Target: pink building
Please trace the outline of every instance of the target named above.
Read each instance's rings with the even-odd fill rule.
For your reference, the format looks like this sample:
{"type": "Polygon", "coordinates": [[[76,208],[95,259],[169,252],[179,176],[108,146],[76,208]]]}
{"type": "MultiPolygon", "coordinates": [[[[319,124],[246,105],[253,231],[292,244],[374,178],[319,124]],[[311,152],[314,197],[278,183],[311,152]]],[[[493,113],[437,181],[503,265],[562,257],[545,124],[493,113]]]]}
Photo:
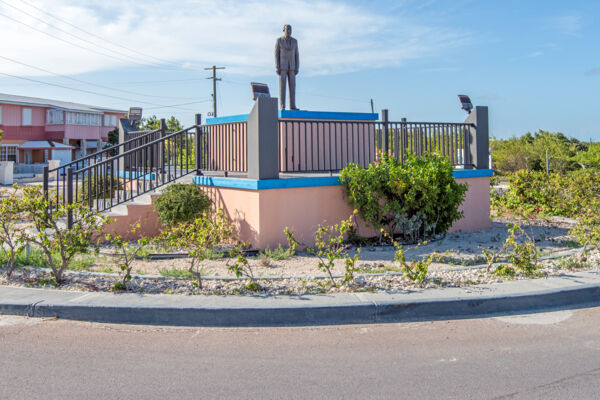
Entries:
{"type": "Polygon", "coordinates": [[[54,100],[28,97],[0,93],[0,128],[4,133],[0,142],[0,161],[13,161],[17,164],[31,164],[44,163],[51,159],[60,159],[62,164],[96,151],[108,140],[108,132],[116,128],[119,118],[126,118],[127,111],[54,100]]]}

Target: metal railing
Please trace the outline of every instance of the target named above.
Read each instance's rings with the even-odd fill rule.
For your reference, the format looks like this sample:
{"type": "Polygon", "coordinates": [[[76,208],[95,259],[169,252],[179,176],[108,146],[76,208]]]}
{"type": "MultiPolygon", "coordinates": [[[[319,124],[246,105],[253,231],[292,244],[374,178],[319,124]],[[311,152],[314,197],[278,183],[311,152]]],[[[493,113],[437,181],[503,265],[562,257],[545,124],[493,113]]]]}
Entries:
{"type": "MultiPolygon", "coordinates": [[[[176,180],[197,170],[195,153],[197,132],[201,127],[195,126],[151,140],[136,147],[97,161],[81,168],[75,169],[78,164],[65,165],[52,171],[57,173],[60,168],[65,168],[66,172],[64,176],[56,175],[56,187],[50,190],[50,171],[46,170],[44,174],[43,190],[47,198],[51,199],[53,206],[64,204],[83,203],[98,211],[106,211],[119,204],[124,203],[176,180]]],[[[131,144],[131,140],[121,145],[131,144]]],[[[132,140],[138,140],[143,137],[139,137],[132,140]]]]}
{"type": "Polygon", "coordinates": [[[426,153],[435,153],[447,156],[455,167],[469,168],[472,164],[469,148],[470,144],[470,130],[474,125],[462,123],[414,122],[364,121],[327,121],[279,120],[279,168],[282,173],[338,172],[351,162],[364,167],[377,160],[377,155],[380,151],[393,157],[400,162],[404,162],[406,155],[410,153],[420,156],[426,153]]]}
{"type": "Polygon", "coordinates": [[[123,142],[101,150],[91,154],[72,161],[53,169],[48,170],[48,174],[57,173],[61,175],[66,175],[66,169],[71,168],[75,170],[78,170],[101,161],[114,155],[124,149],[126,150],[137,147],[143,143],[148,141],[155,140],[161,136],[162,132],[159,128],[158,130],[142,131],[135,132],[137,135],[133,138],[123,142]]]}
{"type": "Polygon", "coordinates": [[[247,122],[234,122],[228,123],[205,125],[200,126],[200,157],[199,172],[222,172],[226,175],[230,172],[242,173],[247,172],[247,122]]]}

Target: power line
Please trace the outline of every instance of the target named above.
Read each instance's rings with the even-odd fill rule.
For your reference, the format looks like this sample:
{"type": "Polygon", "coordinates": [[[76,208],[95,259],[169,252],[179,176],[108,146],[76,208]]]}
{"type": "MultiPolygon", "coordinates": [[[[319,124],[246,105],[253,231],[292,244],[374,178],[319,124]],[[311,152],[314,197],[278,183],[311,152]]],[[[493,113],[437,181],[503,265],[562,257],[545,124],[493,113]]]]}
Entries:
{"type": "MultiPolygon", "coordinates": [[[[100,93],[83,89],[79,89],[66,86],[38,80],[30,78],[22,77],[6,73],[0,72],[0,75],[2,75],[18,79],[34,82],[47,85],[80,92],[96,95],[104,97],[112,98],[129,102],[140,103],[152,105],[157,106],[163,108],[170,108],[179,109],[185,111],[193,111],[195,110],[180,108],[175,105],[169,106],[143,101],[105,94],[100,93]]],[[[202,101],[194,102],[195,103],[201,103],[211,101],[209,100],[202,101]]]]}
{"type": "Polygon", "coordinates": [[[53,75],[66,79],[81,83],[88,85],[110,90],[113,91],[118,91],[132,94],[144,97],[165,98],[177,99],[184,100],[190,100],[193,98],[187,98],[164,96],[150,95],[142,93],[121,89],[119,89],[99,84],[94,83],[80,79],[75,78],[65,75],[53,72],[46,69],[35,66],[7,57],[0,55],[0,58],[21,65],[37,70],[53,75]]]}
{"type": "Polygon", "coordinates": [[[213,117],[217,117],[217,95],[216,82],[221,80],[221,78],[217,78],[216,75],[216,70],[219,69],[225,69],[225,67],[216,67],[214,64],[212,67],[204,68],[204,70],[212,70],[213,74],[211,75],[213,76],[205,79],[212,79],[213,81],[213,91],[212,95],[213,99],[213,117]]]}
{"type": "Polygon", "coordinates": [[[66,24],[76,29],[89,35],[97,38],[120,48],[130,51],[148,58],[151,58],[164,63],[175,65],[179,67],[178,64],[171,61],[159,58],[149,54],[144,53],[128,47],[122,45],[116,42],[111,41],[77,26],[46,11],[24,0],[21,0],[21,2],[38,11],[66,24]]]}
{"type": "MultiPolygon", "coordinates": [[[[149,65],[142,63],[138,62],[130,58],[126,59],[95,50],[70,41],[66,40],[55,35],[49,33],[37,28],[11,17],[4,14],[0,13],[0,17],[1,16],[19,24],[23,25],[31,29],[71,45],[93,53],[95,54],[99,54],[112,59],[117,59],[124,62],[137,64],[141,66],[147,67],[149,65]]],[[[160,67],[167,70],[175,70],[172,68],[160,67]]],[[[84,41],[86,40],[80,39],[78,39],[84,41]]]]}

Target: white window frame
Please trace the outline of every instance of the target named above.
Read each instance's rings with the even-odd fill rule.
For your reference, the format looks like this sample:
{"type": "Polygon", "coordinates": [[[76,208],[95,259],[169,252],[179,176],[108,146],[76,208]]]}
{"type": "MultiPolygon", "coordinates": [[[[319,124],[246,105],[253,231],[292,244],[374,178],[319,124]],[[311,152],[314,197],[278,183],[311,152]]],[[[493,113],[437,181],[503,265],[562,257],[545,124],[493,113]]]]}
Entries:
{"type": "Polygon", "coordinates": [[[47,109],[46,112],[46,125],[63,125],[64,123],[64,113],[62,110],[54,109],[47,109]]]}
{"type": "Polygon", "coordinates": [[[105,114],[104,117],[104,126],[107,127],[116,127],[117,125],[117,116],[115,115],[105,114]]]}
{"type": "Polygon", "coordinates": [[[14,161],[16,163],[18,163],[18,155],[19,157],[18,145],[0,145],[0,161],[13,161],[13,160],[8,160],[9,153],[9,149],[11,149],[10,154],[14,156],[14,161]]]}
{"type": "Polygon", "coordinates": [[[32,109],[30,108],[22,108],[22,118],[21,125],[24,126],[31,126],[32,124],[32,109]]]}

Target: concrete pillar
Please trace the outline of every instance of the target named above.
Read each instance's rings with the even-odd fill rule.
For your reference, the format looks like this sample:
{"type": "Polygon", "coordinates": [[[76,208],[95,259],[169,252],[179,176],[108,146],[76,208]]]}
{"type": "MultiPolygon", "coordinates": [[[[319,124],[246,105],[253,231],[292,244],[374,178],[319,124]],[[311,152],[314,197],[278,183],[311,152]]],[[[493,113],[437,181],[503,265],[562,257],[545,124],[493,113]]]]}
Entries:
{"type": "Polygon", "coordinates": [[[278,98],[258,97],[247,120],[247,160],[248,178],[253,179],[277,179],[279,175],[278,130],[278,98]]]}
{"type": "Polygon", "coordinates": [[[489,125],[488,106],[477,106],[469,115],[465,121],[465,123],[473,124],[475,126],[470,129],[470,142],[469,153],[471,166],[466,166],[466,168],[482,169],[486,169],[490,168],[489,163],[489,125]]]}

